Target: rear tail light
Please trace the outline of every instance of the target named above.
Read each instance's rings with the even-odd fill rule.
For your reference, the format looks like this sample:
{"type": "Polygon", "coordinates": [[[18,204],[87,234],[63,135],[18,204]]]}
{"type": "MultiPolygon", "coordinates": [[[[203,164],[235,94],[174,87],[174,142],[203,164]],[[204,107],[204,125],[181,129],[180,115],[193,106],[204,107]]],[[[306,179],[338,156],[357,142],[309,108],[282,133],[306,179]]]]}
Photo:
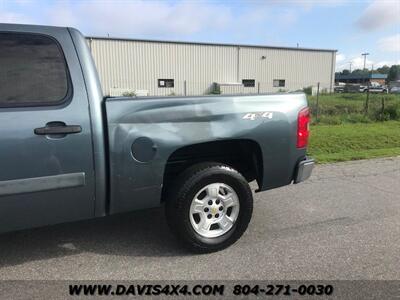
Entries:
{"type": "Polygon", "coordinates": [[[308,142],[309,133],[310,113],[308,106],[307,108],[302,109],[298,114],[297,136],[297,145],[296,143],[297,148],[303,148],[307,146],[308,142]]]}

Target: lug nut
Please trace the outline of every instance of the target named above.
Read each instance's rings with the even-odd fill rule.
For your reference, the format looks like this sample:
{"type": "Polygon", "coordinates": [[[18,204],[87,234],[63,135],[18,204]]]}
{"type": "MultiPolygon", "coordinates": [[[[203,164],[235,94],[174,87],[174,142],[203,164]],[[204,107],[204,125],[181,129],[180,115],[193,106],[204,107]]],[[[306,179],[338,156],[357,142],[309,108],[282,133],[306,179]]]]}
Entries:
{"type": "Polygon", "coordinates": [[[212,199],[211,201],[210,199],[208,202],[209,205],[212,205],[213,203],[212,199]]]}
{"type": "Polygon", "coordinates": [[[216,201],[217,206],[219,203],[220,205],[220,200],[218,198],[216,201]]]}
{"type": "Polygon", "coordinates": [[[216,215],[215,213],[215,218],[218,218],[219,216],[218,212],[216,215]]]}
{"type": "Polygon", "coordinates": [[[204,208],[204,212],[208,212],[210,210],[207,208],[208,207],[204,208]]]}
{"type": "Polygon", "coordinates": [[[212,215],[210,214],[208,214],[207,218],[210,219],[212,218],[212,215]]]}
{"type": "Polygon", "coordinates": [[[223,207],[221,205],[219,208],[219,211],[222,211],[223,209],[223,207]]]}

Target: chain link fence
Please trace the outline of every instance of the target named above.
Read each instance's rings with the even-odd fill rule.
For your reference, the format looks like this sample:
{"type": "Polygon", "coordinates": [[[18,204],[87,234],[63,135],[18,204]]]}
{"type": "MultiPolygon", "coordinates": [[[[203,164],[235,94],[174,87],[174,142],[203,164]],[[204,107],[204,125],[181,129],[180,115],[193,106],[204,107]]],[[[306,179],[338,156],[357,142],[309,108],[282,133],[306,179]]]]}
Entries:
{"type": "Polygon", "coordinates": [[[373,89],[368,86],[357,85],[359,86],[352,85],[349,89],[334,90],[334,93],[327,94],[321,93],[321,89],[317,86],[317,90],[315,95],[311,95],[307,90],[309,104],[313,118],[313,123],[335,125],[345,123],[367,123],[377,121],[400,120],[400,94],[391,94],[386,88],[378,89],[373,89]]]}

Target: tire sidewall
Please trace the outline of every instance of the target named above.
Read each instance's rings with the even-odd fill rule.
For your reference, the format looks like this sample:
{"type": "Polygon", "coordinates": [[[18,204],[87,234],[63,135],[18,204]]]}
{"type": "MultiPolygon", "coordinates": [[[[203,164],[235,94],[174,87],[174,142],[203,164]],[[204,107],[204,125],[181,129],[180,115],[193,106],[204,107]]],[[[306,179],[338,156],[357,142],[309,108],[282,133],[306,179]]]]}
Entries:
{"type": "Polygon", "coordinates": [[[184,197],[183,201],[184,201],[181,220],[186,237],[196,243],[209,248],[220,247],[225,247],[234,242],[241,236],[246,229],[251,218],[252,210],[252,195],[247,183],[241,175],[231,169],[217,168],[213,168],[212,170],[208,170],[196,178],[192,184],[190,190],[184,197]],[[199,191],[206,186],[213,183],[222,183],[226,184],[232,188],[238,196],[240,205],[238,217],[230,230],[224,234],[218,237],[208,238],[202,236],[195,231],[190,221],[190,207],[194,198],[199,191]]]}

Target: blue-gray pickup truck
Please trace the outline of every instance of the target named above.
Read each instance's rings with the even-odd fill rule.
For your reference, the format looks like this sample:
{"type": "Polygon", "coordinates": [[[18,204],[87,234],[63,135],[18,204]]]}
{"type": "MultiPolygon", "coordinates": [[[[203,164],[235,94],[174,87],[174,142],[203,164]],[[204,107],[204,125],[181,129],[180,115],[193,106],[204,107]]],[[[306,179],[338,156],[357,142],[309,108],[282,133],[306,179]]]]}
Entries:
{"type": "Polygon", "coordinates": [[[257,181],[257,192],[303,181],[310,176],[315,161],[306,156],[310,118],[305,95],[301,93],[237,96],[233,95],[185,97],[104,97],[95,67],[84,36],[76,29],[45,26],[0,24],[0,231],[3,232],[105,216],[164,205],[169,226],[183,244],[197,252],[210,252],[222,249],[234,243],[245,231],[251,218],[254,200],[248,182],[257,181]]]}

